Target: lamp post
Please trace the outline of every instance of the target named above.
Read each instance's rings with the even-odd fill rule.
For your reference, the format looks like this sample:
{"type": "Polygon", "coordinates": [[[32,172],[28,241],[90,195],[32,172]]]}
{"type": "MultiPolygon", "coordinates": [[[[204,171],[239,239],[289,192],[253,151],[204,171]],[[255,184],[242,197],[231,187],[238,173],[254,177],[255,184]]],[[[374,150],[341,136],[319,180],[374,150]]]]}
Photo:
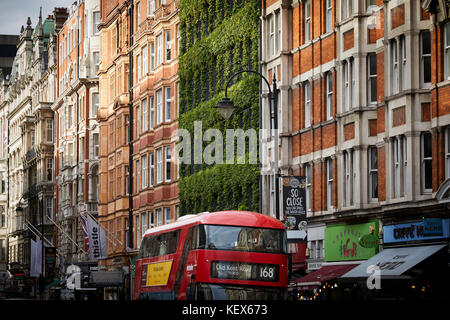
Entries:
{"type": "MultiPolygon", "coordinates": [[[[274,137],[274,164],[273,169],[274,173],[276,194],[275,193],[276,211],[275,209],[277,219],[280,219],[279,196],[279,183],[278,162],[279,158],[278,151],[278,116],[277,99],[278,95],[275,74],[273,76],[272,90],[268,80],[259,72],[251,70],[243,70],[233,74],[228,80],[225,87],[225,97],[218,103],[217,108],[223,117],[227,119],[230,117],[234,109],[234,105],[231,99],[228,98],[227,93],[228,87],[232,79],[236,76],[245,72],[257,74],[267,85],[269,89],[270,109],[270,128],[273,133],[274,137]]],[[[262,106],[260,105],[259,113],[262,114],[262,106]]],[[[261,196],[262,190],[260,190],[260,198],[261,196]]],[[[260,127],[261,129],[261,122],[260,127]]]]}

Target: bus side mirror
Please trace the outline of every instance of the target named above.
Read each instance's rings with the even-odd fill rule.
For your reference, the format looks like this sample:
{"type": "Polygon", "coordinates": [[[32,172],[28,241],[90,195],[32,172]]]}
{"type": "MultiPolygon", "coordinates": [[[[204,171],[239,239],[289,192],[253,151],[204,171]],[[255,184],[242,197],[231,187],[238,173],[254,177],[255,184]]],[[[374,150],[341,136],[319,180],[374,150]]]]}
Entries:
{"type": "Polygon", "coordinates": [[[292,275],[292,254],[290,253],[287,254],[288,262],[288,279],[291,279],[292,275]]]}
{"type": "Polygon", "coordinates": [[[192,274],[190,277],[189,285],[188,285],[186,293],[186,299],[189,300],[196,300],[196,290],[197,290],[195,282],[195,274],[192,274]]]}

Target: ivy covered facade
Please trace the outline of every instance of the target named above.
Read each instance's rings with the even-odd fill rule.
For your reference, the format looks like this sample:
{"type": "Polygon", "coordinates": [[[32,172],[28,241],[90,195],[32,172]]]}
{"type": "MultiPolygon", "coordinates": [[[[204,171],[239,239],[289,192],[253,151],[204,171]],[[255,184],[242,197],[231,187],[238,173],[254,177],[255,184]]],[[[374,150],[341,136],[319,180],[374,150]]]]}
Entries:
{"type": "MultiPolygon", "coordinates": [[[[221,130],[224,142],[226,140],[226,129],[259,130],[259,77],[253,74],[244,72],[233,78],[228,89],[228,97],[233,101],[235,108],[231,118],[224,119],[216,109],[218,102],[223,98],[226,84],[232,75],[239,71],[248,70],[258,71],[259,39],[259,16],[260,12],[258,0],[181,0],[179,6],[181,54],[179,58],[180,99],[179,108],[179,128],[187,130],[194,139],[194,123],[201,120],[202,133],[212,128],[221,130]]],[[[207,164],[194,149],[194,140],[192,139],[191,163],[181,163],[180,168],[179,192],[180,208],[180,215],[209,211],[232,210],[240,210],[259,211],[259,165],[248,163],[249,141],[246,138],[246,162],[238,165],[235,157],[233,165],[216,163],[207,164]]],[[[202,152],[212,141],[202,141],[202,152]]]]}

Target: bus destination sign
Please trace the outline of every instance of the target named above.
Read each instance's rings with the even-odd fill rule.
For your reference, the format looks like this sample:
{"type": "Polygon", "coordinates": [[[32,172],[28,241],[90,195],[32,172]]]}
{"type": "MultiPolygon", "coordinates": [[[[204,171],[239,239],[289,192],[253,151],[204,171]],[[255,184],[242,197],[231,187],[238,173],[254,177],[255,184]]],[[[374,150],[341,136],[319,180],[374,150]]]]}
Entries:
{"type": "Polygon", "coordinates": [[[211,261],[211,277],[221,279],[249,280],[258,281],[271,281],[275,282],[279,281],[279,266],[272,264],[261,264],[242,262],[220,261],[211,261]]]}

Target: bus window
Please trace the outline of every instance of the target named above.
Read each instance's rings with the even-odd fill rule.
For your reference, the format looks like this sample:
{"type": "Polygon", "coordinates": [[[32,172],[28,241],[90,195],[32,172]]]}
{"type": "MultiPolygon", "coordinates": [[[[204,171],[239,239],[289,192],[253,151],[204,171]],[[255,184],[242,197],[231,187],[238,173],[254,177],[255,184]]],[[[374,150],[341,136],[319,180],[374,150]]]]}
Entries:
{"type": "Polygon", "coordinates": [[[284,243],[285,231],[281,229],[273,229],[229,226],[209,225],[202,225],[198,226],[196,238],[197,238],[197,249],[220,250],[245,251],[250,252],[281,253],[285,253],[286,249],[284,243]]]}
{"type": "Polygon", "coordinates": [[[139,253],[138,259],[156,257],[175,253],[177,249],[179,237],[179,230],[147,237],[143,239],[139,253]]]}

